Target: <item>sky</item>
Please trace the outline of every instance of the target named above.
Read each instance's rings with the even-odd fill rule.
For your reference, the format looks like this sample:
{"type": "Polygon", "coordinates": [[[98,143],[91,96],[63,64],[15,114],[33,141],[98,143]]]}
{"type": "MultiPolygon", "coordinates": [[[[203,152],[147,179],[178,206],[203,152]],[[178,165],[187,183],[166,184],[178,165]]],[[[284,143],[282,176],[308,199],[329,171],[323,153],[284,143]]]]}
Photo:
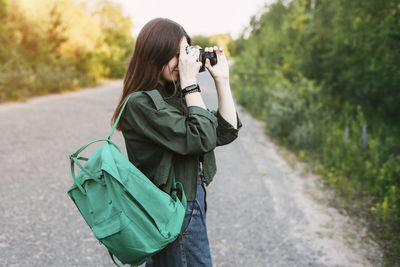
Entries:
{"type": "Polygon", "coordinates": [[[210,35],[222,33],[230,33],[235,40],[249,23],[251,17],[263,9],[265,4],[273,2],[273,0],[247,0],[243,1],[231,0],[202,0],[198,1],[172,0],[112,0],[113,2],[122,4],[125,15],[130,15],[133,25],[133,35],[136,36],[142,27],[150,20],[157,17],[162,17],[171,19],[177,22],[183,26],[189,35],[194,35],[199,34],[206,35],[210,35]]]}

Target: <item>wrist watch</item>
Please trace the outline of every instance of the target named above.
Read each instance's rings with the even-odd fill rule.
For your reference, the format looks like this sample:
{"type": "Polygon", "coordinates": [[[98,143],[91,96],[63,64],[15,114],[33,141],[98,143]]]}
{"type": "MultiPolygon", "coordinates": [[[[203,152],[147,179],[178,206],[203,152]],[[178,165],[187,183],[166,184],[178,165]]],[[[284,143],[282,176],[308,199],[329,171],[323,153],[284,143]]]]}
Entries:
{"type": "Polygon", "coordinates": [[[197,92],[201,92],[200,87],[198,84],[193,84],[188,86],[183,89],[182,90],[183,96],[184,96],[189,93],[197,92]]]}

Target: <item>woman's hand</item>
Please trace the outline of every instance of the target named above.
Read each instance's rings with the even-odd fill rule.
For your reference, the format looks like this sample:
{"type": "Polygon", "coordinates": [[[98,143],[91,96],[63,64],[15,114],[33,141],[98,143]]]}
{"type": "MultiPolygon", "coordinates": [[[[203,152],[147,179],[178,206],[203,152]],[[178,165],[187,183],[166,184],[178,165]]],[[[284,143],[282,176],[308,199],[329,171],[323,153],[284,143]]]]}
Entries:
{"type": "Polygon", "coordinates": [[[199,54],[199,50],[197,49],[191,49],[188,54],[186,51],[186,47],[188,46],[187,42],[181,42],[180,47],[179,65],[178,66],[179,70],[180,80],[181,87],[182,89],[190,85],[198,83],[196,81],[196,75],[198,74],[200,67],[201,69],[202,63],[198,62],[199,54]]]}
{"type": "Polygon", "coordinates": [[[205,65],[208,70],[212,76],[216,84],[219,84],[229,82],[229,68],[227,60],[224,52],[222,47],[218,48],[217,46],[212,47],[207,47],[205,48],[205,52],[215,52],[217,56],[217,62],[218,63],[213,66],[211,66],[209,59],[207,59],[205,65]]]}

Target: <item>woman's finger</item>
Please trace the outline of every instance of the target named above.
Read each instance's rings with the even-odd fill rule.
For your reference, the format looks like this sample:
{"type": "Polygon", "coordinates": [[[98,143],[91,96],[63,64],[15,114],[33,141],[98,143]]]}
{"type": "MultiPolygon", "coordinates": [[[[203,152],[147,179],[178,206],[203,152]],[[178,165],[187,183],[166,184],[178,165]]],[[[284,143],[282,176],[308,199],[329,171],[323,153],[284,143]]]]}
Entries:
{"type": "Polygon", "coordinates": [[[211,74],[213,69],[213,68],[210,63],[209,59],[207,58],[205,62],[205,67],[208,69],[211,74]]]}
{"type": "Polygon", "coordinates": [[[217,60],[219,61],[225,57],[225,56],[224,52],[223,47],[220,47],[216,53],[217,55],[217,60]]]}
{"type": "Polygon", "coordinates": [[[180,55],[184,55],[187,54],[186,51],[186,46],[187,48],[186,44],[183,43],[185,42],[181,42],[180,47],[180,55]]]}
{"type": "Polygon", "coordinates": [[[215,68],[214,67],[216,66],[212,66],[209,58],[207,58],[205,62],[205,66],[213,77],[214,77],[215,68]]]}
{"type": "Polygon", "coordinates": [[[199,49],[193,49],[195,50],[193,56],[195,57],[196,61],[198,61],[200,53],[199,49]]]}

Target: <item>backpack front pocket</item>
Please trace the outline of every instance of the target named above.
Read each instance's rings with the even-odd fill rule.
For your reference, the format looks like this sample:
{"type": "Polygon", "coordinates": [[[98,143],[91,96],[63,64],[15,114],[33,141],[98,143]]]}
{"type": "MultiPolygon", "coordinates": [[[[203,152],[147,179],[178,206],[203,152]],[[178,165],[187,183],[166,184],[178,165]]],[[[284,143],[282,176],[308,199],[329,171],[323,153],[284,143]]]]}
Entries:
{"type": "Polygon", "coordinates": [[[112,235],[120,232],[128,225],[130,221],[125,214],[121,211],[120,213],[114,215],[100,223],[95,224],[92,228],[92,230],[94,234],[97,239],[102,239],[112,235]]]}
{"type": "Polygon", "coordinates": [[[122,210],[120,213],[115,215],[104,221],[93,226],[92,230],[96,238],[108,248],[110,252],[116,256],[122,263],[135,263],[138,265],[142,264],[146,259],[143,255],[155,253],[161,248],[168,244],[166,239],[159,233],[158,229],[151,224],[142,223],[138,223],[139,221],[148,220],[147,218],[141,218],[142,220],[136,218],[134,221],[128,218],[122,210]]]}

